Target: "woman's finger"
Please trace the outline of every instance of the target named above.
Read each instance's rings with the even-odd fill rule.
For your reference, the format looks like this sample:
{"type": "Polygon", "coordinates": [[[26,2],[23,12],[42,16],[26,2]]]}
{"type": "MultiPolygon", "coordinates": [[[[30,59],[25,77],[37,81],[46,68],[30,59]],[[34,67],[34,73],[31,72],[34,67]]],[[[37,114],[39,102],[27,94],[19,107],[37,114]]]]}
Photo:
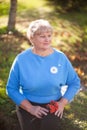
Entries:
{"type": "Polygon", "coordinates": [[[55,114],[57,116],[61,118],[62,118],[63,114],[63,111],[56,111],[55,114]]]}

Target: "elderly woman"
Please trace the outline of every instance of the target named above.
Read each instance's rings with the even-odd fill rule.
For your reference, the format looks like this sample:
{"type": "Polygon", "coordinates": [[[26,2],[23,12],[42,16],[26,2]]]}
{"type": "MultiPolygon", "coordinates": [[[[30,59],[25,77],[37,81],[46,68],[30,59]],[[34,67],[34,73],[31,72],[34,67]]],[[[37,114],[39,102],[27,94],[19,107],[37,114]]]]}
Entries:
{"type": "Polygon", "coordinates": [[[28,29],[27,34],[28,38],[30,41],[32,45],[32,47],[28,49],[17,55],[12,65],[8,79],[7,86],[7,93],[8,95],[13,101],[17,106],[17,115],[20,123],[21,129],[22,130],[60,130],[60,126],[59,122],[60,122],[63,115],[64,108],[68,102],[69,102],[73,99],[77,92],[80,87],[80,80],[70,62],[64,53],[51,47],[52,38],[53,30],[51,26],[48,21],[42,19],[38,20],[32,21],[28,29]],[[68,86],[66,91],[62,96],[61,88],[62,90],[62,86],[64,86],[66,85],[68,86]]]}

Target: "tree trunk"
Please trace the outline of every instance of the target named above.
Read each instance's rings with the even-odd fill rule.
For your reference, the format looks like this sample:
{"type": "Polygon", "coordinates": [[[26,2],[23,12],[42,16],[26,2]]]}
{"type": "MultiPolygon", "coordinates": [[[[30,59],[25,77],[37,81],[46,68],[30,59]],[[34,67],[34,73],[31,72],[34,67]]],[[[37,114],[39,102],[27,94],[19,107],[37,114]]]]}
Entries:
{"type": "Polygon", "coordinates": [[[8,27],[7,28],[8,32],[11,31],[15,30],[16,17],[17,5],[17,0],[10,0],[10,9],[9,14],[8,27]]]}

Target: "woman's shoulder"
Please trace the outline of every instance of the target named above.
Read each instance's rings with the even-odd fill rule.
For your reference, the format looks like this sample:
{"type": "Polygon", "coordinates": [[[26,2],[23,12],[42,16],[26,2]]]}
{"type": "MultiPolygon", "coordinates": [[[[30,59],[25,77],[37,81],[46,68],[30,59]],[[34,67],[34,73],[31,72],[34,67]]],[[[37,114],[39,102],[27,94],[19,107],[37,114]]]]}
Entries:
{"type": "Polygon", "coordinates": [[[24,50],[17,55],[20,56],[26,55],[30,52],[31,48],[27,48],[29,49],[24,50]]]}
{"type": "Polygon", "coordinates": [[[31,49],[29,48],[19,53],[16,57],[16,59],[21,60],[22,59],[26,59],[26,58],[29,54],[31,49]]]}
{"type": "Polygon", "coordinates": [[[69,60],[68,56],[62,51],[54,48],[55,54],[55,56],[59,58],[63,61],[64,60],[65,61],[69,60]]]}
{"type": "Polygon", "coordinates": [[[66,54],[62,51],[55,48],[53,48],[55,52],[55,54],[62,56],[66,56],[66,54]]]}

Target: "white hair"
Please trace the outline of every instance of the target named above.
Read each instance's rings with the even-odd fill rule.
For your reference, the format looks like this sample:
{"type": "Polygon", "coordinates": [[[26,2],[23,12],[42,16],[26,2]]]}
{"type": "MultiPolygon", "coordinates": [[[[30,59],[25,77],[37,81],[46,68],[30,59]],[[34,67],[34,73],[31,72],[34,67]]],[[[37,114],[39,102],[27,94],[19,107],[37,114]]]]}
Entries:
{"type": "Polygon", "coordinates": [[[44,32],[51,32],[52,34],[53,30],[52,27],[48,21],[47,20],[39,19],[40,20],[36,20],[31,22],[27,31],[27,36],[30,41],[31,37],[32,37],[36,34],[40,34],[44,32]]]}

